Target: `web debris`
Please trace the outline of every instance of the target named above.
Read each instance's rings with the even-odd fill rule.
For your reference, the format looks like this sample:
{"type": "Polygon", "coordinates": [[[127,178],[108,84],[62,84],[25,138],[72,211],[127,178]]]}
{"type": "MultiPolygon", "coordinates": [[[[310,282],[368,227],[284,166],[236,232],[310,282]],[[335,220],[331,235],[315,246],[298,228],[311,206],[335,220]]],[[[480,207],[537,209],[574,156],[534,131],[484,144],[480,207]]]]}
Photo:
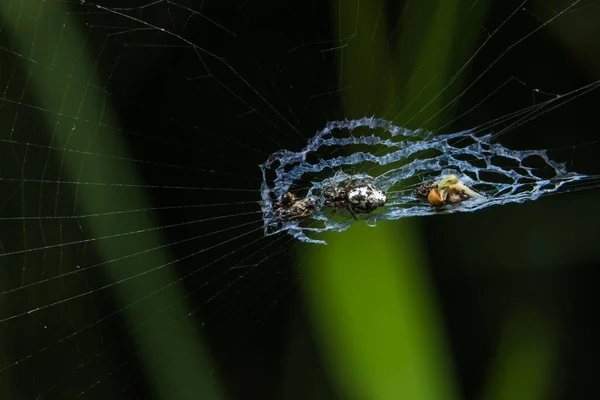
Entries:
{"type": "Polygon", "coordinates": [[[303,218],[286,219],[279,216],[273,205],[286,194],[308,187],[303,197],[316,200],[319,205],[324,205],[323,191],[331,184],[342,185],[351,179],[366,180],[387,193],[388,199],[386,206],[373,213],[358,218],[367,220],[368,225],[375,226],[377,220],[396,220],[402,218],[460,212],[472,212],[492,206],[535,200],[545,194],[555,192],[567,184],[589,178],[588,176],[568,171],[565,164],[550,159],[546,150],[511,150],[494,141],[493,133],[481,134],[474,130],[434,136],[428,131],[402,128],[385,119],[366,117],[354,120],[331,121],[311,139],[301,151],[280,150],[273,153],[260,167],[262,171],[261,198],[265,236],[285,232],[304,242],[326,244],[324,240],[314,239],[313,235],[327,231],[344,231],[354,222],[354,218],[341,218],[317,205],[315,212],[303,218]],[[415,189],[425,182],[438,180],[453,173],[466,185],[481,194],[457,205],[448,204],[442,207],[433,207],[415,195],[415,189]],[[359,145],[361,150],[352,152],[337,150],[359,145]],[[318,154],[318,160],[313,160],[313,154],[318,154]],[[352,174],[345,171],[365,171],[352,174]],[[384,172],[371,175],[375,170],[384,172]]]}

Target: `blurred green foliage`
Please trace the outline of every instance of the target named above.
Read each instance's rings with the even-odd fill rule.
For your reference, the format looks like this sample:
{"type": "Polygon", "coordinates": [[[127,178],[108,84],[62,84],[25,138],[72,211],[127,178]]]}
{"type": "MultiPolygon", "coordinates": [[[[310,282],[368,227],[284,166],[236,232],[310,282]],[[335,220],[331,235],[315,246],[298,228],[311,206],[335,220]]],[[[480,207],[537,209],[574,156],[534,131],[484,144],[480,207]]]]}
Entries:
{"type": "MultiPolygon", "coordinates": [[[[327,235],[328,246],[300,254],[310,272],[305,284],[307,303],[312,313],[315,333],[340,396],[346,399],[400,399],[431,400],[460,398],[434,292],[428,276],[427,258],[420,242],[421,234],[416,224],[406,221],[380,224],[373,230],[360,221],[346,232],[327,235]]],[[[352,86],[354,97],[343,96],[343,105],[349,119],[362,116],[376,104],[388,113],[405,117],[417,127],[424,123],[434,129],[437,112],[457,94],[445,88],[465,56],[473,52],[479,21],[485,17],[485,7],[479,8],[479,17],[459,29],[458,10],[467,3],[459,1],[439,1],[417,8],[419,16],[410,7],[402,19],[403,29],[394,48],[387,41],[392,28],[386,26],[385,11],[376,3],[341,0],[332,9],[340,42],[347,43],[340,59],[340,87],[352,86]],[[369,77],[372,71],[386,78],[369,77]],[[387,86],[378,86],[372,82],[387,82],[387,86]],[[402,93],[399,89],[403,84],[409,86],[402,93]]],[[[540,399],[547,377],[543,358],[552,352],[552,343],[539,343],[538,352],[522,357],[529,352],[527,338],[535,337],[537,325],[515,329],[511,318],[501,354],[502,360],[495,367],[485,398],[496,400],[514,398],[540,399]]]]}
{"type": "Polygon", "coordinates": [[[452,375],[452,371],[444,341],[442,325],[435,304],[435,296],[431,289],[418,231],[414,223],[402,221],[394,224],[382,222],[375,230],[359,223],[346,232],[327,235],[328,245],[317,248],[303,258],[310,271],[306,280],[307,304],[311,307],[315,333],[342,399],[459,399],[452,375]]]}
{"type": "MultiPolygon", "coordinates": [[[[401,221],[392,223],[382,222],[373,230],[360,221],[346,232],[327,235],[328,246],[303,247],[299,256],[308,272],[303,282],[307,306],[311,313],[315,336],[339,396],[346,399],[456,399],[461,397],[438,303],[429,274],[431,267],[422,242],[422,233],[416,221],[401,221]]],[[[400,124],[409,123],[416,127],[426,123],[435,128],[435,115],[457,92],[444,89],[468,54],[473,54],[479,19],[485,18],[485,7],[478,7],[479,17],[469,19],[471,25],[462,25],[458,17],[467,2],[438,0],[407,10],[391,45],[389,34],[397,28],[387,25],[386,10],[377,2],[340,0],[332,5],[332,23],[338,32],[338,39],[345,44],[339,64],[339,88],[351,86],[355,89],[342,97],[348,119],[385,111],[400,124]],[[420,112],[428,104],[428,112],[420,112]]],[[[138,351],[159,398],[222,398],[219,380],[212,372],[197,329],[192,324],[184,298],[169,270],[170,256],[166,250],[135,258],[135,266],[121,255],[133,253],[133,249],[155,249],[164,243],[150,213],[138,213],[120,221],[128,230],[153,231],[146,236],[122,236],[117,243],[97,241],[97,249],[106,260],[121,260],[104,267],[111,282],[123,281],[122,269],[139,270],[142,276],[112,287],[132,332],[144,325],[144,341],[138,351]],[[163,288],[163,297],[142,301],[155,294],[150,288],[163,288]],[[169,314],[156,312],[169,303],[169,314]],[[149,271],[148,265],[166,266],[149,271]]],[[[11,9],[5,1],[0,7],[3,22],[11,29],[23,49],[33,49],[32,60],[54,60],[52,70],[29,63],[33,89],[46,109],[55,109],[58,103],[64,114],[86,113],[93,123],[74,126],[61,125],[59,113],[46,113],[48,132],[54,132],[57,146],[66,147],[67,141],[78,139],[95,140],[96,152],[128,158],[125,143],[110,129],[97,138],[93,127],[116,124],[106,97],[89,87],[98,87],[80,32],[69,17],[63,31],[52,31],[39,20],[62,20],[69,13],[57,2],[47,6],[32,0],[21,0],[21,9],[11,9]],[[79,76],[66,73],[76,58],[79,76]],[[60,42],[62,51],[55,52],[54,45],[60,42]],[[79,134],[69,135],[74,128],[79,134]]],[[[550,398],[559,332],[553,317],[535,308],[520,311],[517,305],[501,319],[498,345],[481,398],[489,400],[550,398]]],[[[461,217],[466,226],[474,227],[490,250],[481,249],[478,255],[490,258],[489,265],[503,267],[511,263],[505,259],[508,251],[493,241],[500,236],[514,241],[511,255],[535,266],[566,264],[565,254],[596,255],[597,224],[592,224],[587,236],[558,241],[549,232],[558,223],[574,231],[573,221],[585,221],[588,214],[584,209],[572,210],[573,219],[562,212],[566,205],[551,210],[536,206],[538,225],[521,227],[521,233],[532,238],[524,246],[519,237],[509,238],[514,226],[485,214],[461,217]]],[[[90,213],[100,209],[147,209],[146,193],[130,190],[128,199],[96,195],[83,186],[78,191],[83,210],[90,213]]],[[[135,171],[98,157],[93,179],[102,182],[141,182],[135,171]]],[[[473,256],[472,247],[451,238],[443,249],[451,248],[459,258],[473,256]]],[[[109,219],[86,220],[94,238],[107,235],[109,219]]],[[[66,152],[65,165],[68,174],[77,178],[79,163],[66,152]]],[[[514,221],[529,210],[512,215],[514,221]]],[[[85,142],[71,146],[85,148],[85,142]]]]}
{"type": "MultiPolygon", "coordinates": [[[[69,16],[65,3],[42,3],[32,0],[21,0],[19,7],[13,7],[11,2],[2,2],[0,13],[6,29],[10,28],[17,39],[17,44],[31,59],[47,61],[51,66],[29,63],[32,86],[43,107],[50,111],[60,104],[60,113],[45,112],[47,132],[53,133],[55,147],[85,149],[93,142],[96,153],[111,154],[113,158],[95,157],[91,176],[80,177],[81,163],[75,152],[65,152],[64,167],[70,179],[97,182],[126,182],[132,186],[139,185],[140,189],[129,190],[126,198],[114,196],[114,192],[106,190],[99,195],[90,185],[80,185],[78,192],[83,214],[92,214],[104,209],[149,210],[138,176],[127,164],[113,162],[117,158],[128,159],[128,151],[124,140],[117,135],[119,130],[105,130],[97,136],[99,125],[116,126],[107,93],[89,88],[100,87],[94,74],[94,64],[90,61],[84,37],[77,28],[77,21],[69,16]],[[72,126],[61,122],[61,114],[87,116],[90,123],[82,123],[72,126]],[[63,26],[62,30],[51,29],[59,22],[63,26]],[[77,60],[77,70],[73,69],[73,60],[77,60]],[[56,43],[60,43],[60,51],[56,51],[56,43]],[[78,135],[71,135],[72,130],[77,130],[78,135]]],[[[134,340],[138,345],[137,351],[160,399],[221,398],[218,382],[210,373],[211,368],[197,330],[188,316],[187,305],[169,269],[169,253],[161,248],[162,241],[150,211],[120,215],[117,221],[130,232],[148,232],[146,235],[120,235],[115,241],[95,240],[98,251],[108,263],[103,266],[110,282],[117,283],[111,287],[126,316],[125,321],[133,333],[141,326],[150,333],[134,340]],[[146,249],[133,259],[122,255],[134,253],[136,249],[146,249]],[[160,312],[164,305],[169,304],[170,314],[160,312]],[[156,291],[159,287],[163,297],[156,296],[156,291]]],[[[103,238],[112,235],[115,221],[107,218],[85,219],[86,229],[92,232],[94,238],[103,238]]]]}

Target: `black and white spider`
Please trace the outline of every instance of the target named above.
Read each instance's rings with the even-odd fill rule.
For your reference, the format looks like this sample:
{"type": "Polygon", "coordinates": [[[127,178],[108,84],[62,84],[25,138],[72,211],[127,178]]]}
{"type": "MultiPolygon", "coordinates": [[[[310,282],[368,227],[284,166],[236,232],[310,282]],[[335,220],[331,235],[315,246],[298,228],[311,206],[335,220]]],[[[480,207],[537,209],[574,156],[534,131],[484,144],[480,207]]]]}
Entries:
{"type": "Polygon", "coordinates": [[[322,192],[325,199],[325,207],[333,208],[335,212],[341,209],[347,209],[355,220],[357,219],[356,214],[367,214],[372,212],[379,207],[383,206],[387,201],[387,197],[385,193],[374,185],[369,183],[354,183],[352,178],[343,186],[336,186],[330,178],[330,188],[322,192]]]}

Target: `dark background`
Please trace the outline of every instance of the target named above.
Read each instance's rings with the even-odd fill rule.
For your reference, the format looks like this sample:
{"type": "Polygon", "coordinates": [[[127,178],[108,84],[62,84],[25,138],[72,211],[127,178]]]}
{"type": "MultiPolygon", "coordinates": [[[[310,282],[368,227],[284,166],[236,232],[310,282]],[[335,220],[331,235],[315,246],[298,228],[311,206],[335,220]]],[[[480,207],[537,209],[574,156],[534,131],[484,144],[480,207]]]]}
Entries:
{"type": "MultiPolygon", "coordinates": [[[[330,50],[353,42],[337,38],[334,9],[328,2],[205,2],[201,16],[172,4],[142,10],[139,4],[115,13],[84,4],[69,5],[87,38],[85,42],[104,85],[98,91],[107,93],[128,146],[130,159],[150,161],[133,164],[145,191],[156,224],[174,259],[173,271],[192,310],[191,322],[201,333],[215,366],[210,375],[221,382],[230,398],[340,398],[318,350],[300,288],[303,271],[295,256],[311,247],[287,236],[262,239],[257,191],[261,180],[259,165],[276,149],[299,150],[326,121],[347,118],[343,96],[354,89],[339,90],[339,50],[330,50]],[[165,27],[172,35],[161,34],[155,27],[165,27]],[[153,29],[128,31],[139,26],[153,29]],[[203,220],[202,225],[184,222],[203,220]]],[[[462,395],[468,399],[481,398],[502,345],[506,319],[516,310],[524,312],[515,325],[534,325],[532,332],[551,330],[556,349],[550,357],[552,384],[547,399],[593,398],[597,390],[594,373],[598,360],[597,298],[599,217],[597,179],[578,190],[566,190],[538,201],[490,208],[476,213],[453,214],[419,219],[415,235],[422,241],[462,395]]],[[[59,304],[38,320],[25,317],[3,322],[0,334],[4,347],[15,347],[3,355],[3,379],[28,385],[13,391],[9,398],[70,398],[82,390],[88,398],[155,398],[153,377],[146,376],[136,349],[141,340],[125,321],[112,291],[99,289],[112,283],[104,273],[90,269],[66,297],[82,292],[88,304],[78,311],[59,304]],[[39,321],[65,319],[65,327],[47,336],[32,333],[33,339],[20,336],[22,332],[37,332],[39,321]],[[102,337],[95,349],[82,343],[102,337]],[[20,366],[13,363],[32,353],[20,366]]],[[[585,32],[585,22],[600,11],[595,5],[571,12],[499,58],[507,47],[553,16],[552,10],[532,7],[518,14],[488,42],[463,77],[476,85],[446,114],[442,114],[431,128],[444,133],[478,126],[492,119],[566,93],[600,79],[600,62],[595,31],[585,32]],[[450,121],[476,104],[480,106],[455,122],[450,121]],[[482,73],[498,59],[493,69],[479,79],[482,73]]],[[[551,148],[553,155],[577,172],[598,175],[597,89],[532,120],[510,130],[498,139],[510,149],[551,148]]],[[[78,244],[70,260],[58,258],[58,250],[48,250],[38,263],[52,276],[77,264],[84,269],[102,260],[101,251],[78,244]]],[[[53,213],[39,206],[60,199],[53,191],[21,198],[16,184],[5,190],[4,215],[22,216],[22,203],[42,217],[53,213]]],[[[491,2],[476,43],[480,43],[515,10],[517,3],[491,2]]],[[[6,291],[23,286],[23,275],[17,272],[8,277],[2,295],[15,309],[3,312],[5,317],[34,308],[6,291]]],[[[16,105],[6,101],[1,119],[7,120],[37,104],[33,96],[16,105]]],[[[29,251],[4,258],[3,267],[13,271],[39,256],[29,251]]],[[[29,277],[30,292],[59,289],[59,281],[43,286],[44,274],[29,277]]],[[[21,136],[10,149],[5,141],[1,150],[21,162],[26,159],[19,147],[30,140],[21,136]]],[[[2,244],[8,249],[13,232],[22,232],[17,222],[2,222],[2,244]]],[[[393,27],[405,8],[401,5],[384,3],[385,16],[393,27]]],[[[376,88],[387,84],[379,70],[373,70],[370,83],[356,83],[376,88]]],[[[20,53],[9,46],[11,39],[4,37],[2,54],[10,60],[20,53]]],[[[362,115],[377,115],[381,104],[374,96],[362,115]]],[[[3,84],[18,83],[19,72],[3,75],[3,84]]],[[[453,62],[460,67],[473,52],[466,49],[453,62]]],[[[94,232],[73,229],[76,238],[94,238],[94,232]]],[[[524,338],[521,353],[527,354],[536,337],[524,338]]],[[[169,316],[169,302],[162,304],[157,294],[158,311],[169,316]]],[[[17,169],[5,168],[3,177],[18,177],[17,169]]],[[[46,229],[50,242],[61,224],[46,229]]],[[[36,238],[43,230],[34,225],[27,231],[36,238]]],[[[400,89],[410,81],[410,74],[395,83],[400,89]]],[[[38,298],[32,303],[49,304],[56,298],[38,298]]],[[[165,328],[164,336],[177,329],[177,321],[165,328]]],[[[15,248],[34,248],[15,239],[15,248]]],[[[470,3],[458,15],[467,19],[470,3]]],[[[68,238],[54,236],[56,243],[68,243],[68,238]]],[[[436,2],[422,5],[424,15],[436,2]]],[[[423,120],[414,120],[409,128],[418,128],[423,120]]],[[[58,162],[44,179],[55,170],[61,178],[58,162]]],[[[123,254],[133,254],[135,249],[123,248],[123,254]]],[[[125,7],[119,2],[104,7],[125,7]]],[[[1,132],[7,139],[8,125],[1,132]]],[[[40,121],[45,116],[31,112],[40,121]]],[[[32,176],[43,167],[33,167],[32,176]]],[[[198,5],[177,3],[197,9],[198,5]]]]}

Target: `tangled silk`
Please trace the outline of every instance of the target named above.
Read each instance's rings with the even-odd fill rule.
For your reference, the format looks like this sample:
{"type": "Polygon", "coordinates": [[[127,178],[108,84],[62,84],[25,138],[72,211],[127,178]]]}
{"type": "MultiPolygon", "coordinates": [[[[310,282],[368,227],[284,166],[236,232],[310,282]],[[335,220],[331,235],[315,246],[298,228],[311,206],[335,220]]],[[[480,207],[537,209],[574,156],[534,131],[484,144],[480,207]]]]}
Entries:
{"type": "Polygon", "coordinates": [[[323,191],[332,184],[341,185],[351,180],[366,180],[387,193],[388,203],[375,213],[361,216],[374,226],[378,219],[396,220],[400,218],[454,212],[471,212],[491,206],[538,199],[541,195],[557,191],[566,184],[587,178],[587,176],[568,171],[565,164],[551,160],[545,150],[511,150],[494,141],[494,134],[482,134],[472,130],[437,136],[422,130],[411,130],[396,126],[389,121],[377,118],[364,118],[355,120],[330,121],[323,130],[316,133],[301,151],[280,150],[275,152],[260,167],[262,171],[261,200],[265,234],[269,235],[285,231],[302,241],[324,244],[324,241],[312,238],[319,233],[327,230],[344,231],[354,222],[354,218],[341,218],[321,207],[304,219],[283,219],[274,212],[273,204],[289,191],[304,198],[313,198],[320,206],[324,204],[323,191]],[[415,195],[415,188],[427,181],[432,181],[450,173],[455,174],[464,183],[483,195],[457,205],[435,209],[415,195]]]}

